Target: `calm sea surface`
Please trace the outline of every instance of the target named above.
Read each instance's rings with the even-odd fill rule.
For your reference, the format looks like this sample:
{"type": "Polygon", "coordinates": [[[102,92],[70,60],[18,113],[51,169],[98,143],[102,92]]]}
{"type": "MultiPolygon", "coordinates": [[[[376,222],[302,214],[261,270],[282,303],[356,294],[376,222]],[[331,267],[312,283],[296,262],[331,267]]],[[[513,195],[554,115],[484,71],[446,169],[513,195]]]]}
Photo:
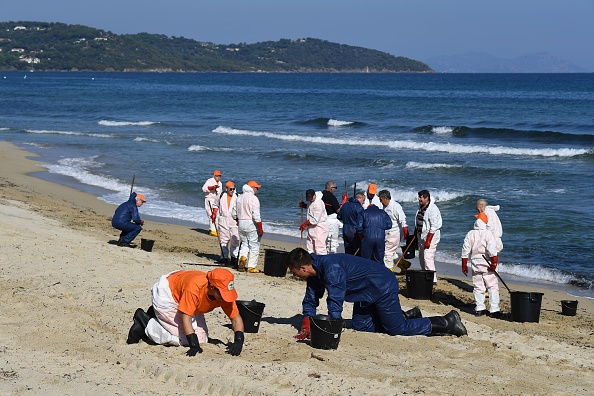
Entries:
{"type": "Polygon", "coordinates": [[[41,155],[54,179],[93,193],[106,202],[118,204],[127,199],[132,178],[135,174],[135,190],[144,193],[150,201],[140,209],[142,213],[206,227],[201,186],[216,168],[222,170],[224,180],[232,179],[239,187],[253,178],[264,186],[259,193],[265,233],[299,237],[300,210],[297,205],[307,188],[322,190],[327,179],[336,181],[342,194],[346,182],[349,195],[373,182],[390,191],[412,223],[419,189],[428,189],[442,213],[444,225],[436,259],[458,266],[463,237],[473,225],[476,199],[483,197],[502,208],[498,213],[504,226],[504,249],[500,255],[501,275],[519,277],[546,285],[576,285],[573,294],[594,297],[594,74],[189,74],[149,73],[0,73],[0,138],[41,155]]]}

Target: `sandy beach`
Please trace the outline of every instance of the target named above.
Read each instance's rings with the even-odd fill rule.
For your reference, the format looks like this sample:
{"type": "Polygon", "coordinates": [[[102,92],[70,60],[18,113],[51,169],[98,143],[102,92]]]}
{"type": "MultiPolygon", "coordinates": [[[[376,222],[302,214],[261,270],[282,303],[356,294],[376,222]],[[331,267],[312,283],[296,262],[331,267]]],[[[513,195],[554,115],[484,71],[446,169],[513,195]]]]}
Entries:
{"type": "MultiPolygon", "coordinates": [[[[150,306],[150,288],[162,274],[181,268],[209,271],[220,253],[216,238],[209,237],[205,229],[147,221],[140,237],[156,240],[153,252],[114,246],[119,234],[109,223],[116,206],[104,203],[92,195],[27,175],[45,170],[26,151],[0,141],[0,310],[0,395],[46,394],[51,395],[112,394],[305,395],[388,395],[411,394],[468,395],[474,394],[591,395],[594,388],[594,301],[580,298],[576,317],[561,316],[560,300],[571,299],[562,291],[507,284],[514,290],[544,292],[539,323],[512,323],[507,314],[501,319],[472,316],[474,304],[470,277],[440,276],[432,300],[411,300],[401,290],[401,304],[407,309],[419,304],[425,316],[443,315],[453,309],[459,310],[469,334],[463,337],[404,337],[356,332],[346,327],[337,350],[319,350],[292,338],[301,322],[301,302],[306,283],[289,276],[282,278],[235,272],[239,300],[256,300],[266,304],[259,333],[247,334],[243,352],[238,358],[226,355],[224,344],[234,337],[227,318],[220,309],[206,315],[211,339],[200,356],[185,357],[185,348],[151,346],[145,343],[126,345],[126,339],[135,308],[150,306]]],[[[263,270],[264,248],[291,250],[295,244],[265,239],[258,267],[263,270]]],[[[510,311],[509,294],[501,284],[502,309],[510,311]]],[[[346,303],[345,316],[349,319],[352,305],[346,303]]],[[[321,301],[320,313],[325,313],[325,301],[321,301]]]]}

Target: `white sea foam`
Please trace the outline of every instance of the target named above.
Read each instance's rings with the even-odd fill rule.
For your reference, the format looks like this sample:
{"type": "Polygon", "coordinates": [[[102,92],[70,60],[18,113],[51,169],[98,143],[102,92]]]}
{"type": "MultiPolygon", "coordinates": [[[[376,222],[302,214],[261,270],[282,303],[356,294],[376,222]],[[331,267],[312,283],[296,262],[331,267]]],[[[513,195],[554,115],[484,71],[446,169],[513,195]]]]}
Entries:
{"type": "MultiPolygon", "coordinates": [[[[385,189],[389,191],[392,198],[401,203],[406,202],[418,202],[418,190],[408,190],[408,191],[390,188],[377,184],[378,192],[385,189]]],[[[434,202],[442,202],[456,199],[467,194],[460,192],[451,192],[440,190],[430,190],[431,198],[434,202]]],[[[357,183],[357,189],[360,191],[366,191],[370,183],[369,181],[361,181],[357,183]]]]}
{"type": "Polygon", "coordinates": [[[220,126],[211,132],[230,135],[238,135],[258,137],[263,137],[286,141],[298,141],[318,144],[386,147],[398,150],[418,150],[432,152],[445,152],[453,154],[478,154],[501,155],[559,157],[571,157],[590,153],[594,153],[594,149],[575,149],[571,148],[545,149],[516,148],[500,146],[486,146],[466,145],[446,143],[425,142],[421,142],[409,140],[399,140],[390,141],[363,139],[359,139],[347,140],[338,138],[324,137],[315,137],[243,130],[220,126]]]}
{"type": "Polygon", "coordinates": [[[459,165],[448,164],[438,163],[423,163],[415,162],[411,161],[406,164],[405,167],[411,169],[426,169],[447,168],[459,168],[463,166],[459,165]]]}
{"type": "Polygon", "coordinates": [[[48,134],[61,135],[84,136],[102,138],[113,138],[114,136],[106,134],[88,133],[68,131],[43,130],[26,130],[24,131],[28,133],[39,134],[48,134]]]}
{"type": "Polygon", "coordinates": [[[143,121],[136,122],[124,121],[116,121],[102,120],[98,122],[98,124],[104,126],[147,126],[155,124],[159,124],[159,122],[143,121]]]}
{"type": "Polygon", "coordinates": [[[163,143],[167,143],[165,144],[170,145],[172,144],[169,141],[143,137],[137,137],[133,140],[139,142],[163,143]]]}
{"type": "Polygon", "coordinates": [[[97,175],[89,172],[89,169],[95,168],[99,168],[103,165],[95,161],[96,157],[78,158],[66,158],[59,160],[57,164],[46,164],[42,166],[47,168],[49,172],[72,177],[82,183],[88,185],[95,186],[114,191],[125,191],[128,185],[107,177],[97,175]]]}
{"type": "Polygon", "coordinates": [[[432,127],[430,131],[436,134],[448,134],[453,132],[455,128],[454,127],[444,126],[439,126],[435,127],[432,127]]]}
{"type": "Polygon", "coordinates": [[[330,126],[337,127],[346,126],[354,124],[354,122],[348,121],[344,121],[332,119],[329,119],[327,123],[330,126]]]}
{"type": "Polygon", "coordinates": [[[10,128],[0,128],[0,131],[6,131],[10,130],[10,128]]]}
{"type": "Polygon", "coordinates": [[[192,146],[188,147],[188,151],[224,151],[222,152],[230,151],[234,151],[234,149],[228,148],[218,148],[218,147],[214,149],[206,146],[198,145],[190,145],[192,146]]]}

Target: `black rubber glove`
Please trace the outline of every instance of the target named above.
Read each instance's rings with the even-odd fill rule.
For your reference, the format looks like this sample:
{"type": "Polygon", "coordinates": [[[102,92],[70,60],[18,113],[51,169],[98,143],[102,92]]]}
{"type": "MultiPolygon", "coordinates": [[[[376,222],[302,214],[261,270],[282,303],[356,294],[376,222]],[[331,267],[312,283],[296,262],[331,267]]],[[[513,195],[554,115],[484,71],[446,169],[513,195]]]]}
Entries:
{"type": "Polygon", "coordinates": [[[187,356],[194,356],[198,353],[202,353],[203,351],[199,344],[198,338],[196,334],[194,333],[185,336],[188,341],[190,348],[186,353],[187,356]]]}
{"type": "Polygon", "coordinates": [[[242,350],[244,341],[244,333],[241,331],[236,331],[235,334],[234,338],[234,342],[229,344],[227,347],[227,353],[228,353],[233,356],[239,356],[242,350]]]}

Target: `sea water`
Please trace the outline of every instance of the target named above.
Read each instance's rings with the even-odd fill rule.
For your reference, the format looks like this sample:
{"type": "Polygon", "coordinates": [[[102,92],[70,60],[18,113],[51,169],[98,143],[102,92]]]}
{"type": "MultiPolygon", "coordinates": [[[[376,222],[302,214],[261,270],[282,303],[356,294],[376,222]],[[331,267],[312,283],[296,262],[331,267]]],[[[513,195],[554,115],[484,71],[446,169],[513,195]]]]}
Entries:
{"type": "Polygon", "coordinates": [[[473,227],[476,199],[483,198],[501,207],[498,213],[504,228],[504,249],[500,255],[500,273],[547,285],[573,285],[572,294],[594,297],[594,187],[592,181],[594,166],[594,74],[263,74],[189,73],[88,73],[0,72],[0,138],[39,154],[54,179],[94,194],[115,205],[127,200],[133,175],[136,190],[148,198],[140,213],[200,227],[206,227],[202,186],[216,168],[223,172],[222,181],[233,180],[238,188],[252,178],[263,186],[259,192],[265,234],[299,238],[300,202],[307,188],[322,190],[327,180],[337,181],[337,195],[365,190],[369,183],[376,183],[402,205],[412,230],[418,190],[427,189],[443,215],[443,228],[436,259],[459,267],[463,236],[473,227]]]}

